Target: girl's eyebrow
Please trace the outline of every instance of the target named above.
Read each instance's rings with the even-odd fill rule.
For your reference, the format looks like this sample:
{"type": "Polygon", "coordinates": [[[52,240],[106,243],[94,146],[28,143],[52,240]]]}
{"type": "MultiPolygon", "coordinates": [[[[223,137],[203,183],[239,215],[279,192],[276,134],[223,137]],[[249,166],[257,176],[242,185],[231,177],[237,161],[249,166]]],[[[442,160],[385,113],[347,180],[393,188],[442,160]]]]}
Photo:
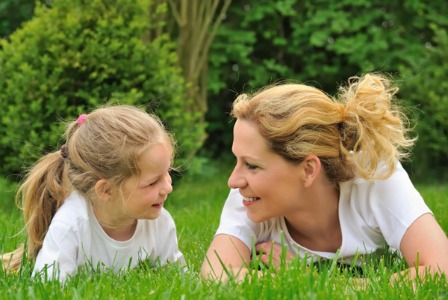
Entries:
{"type": "Polygon", "coordinates": [[[144,177],[140,176],[138,182],[140,184],[144,185],[155,180],[159,177],[160,177],[160,175],[156,175],[154,176],[144,177]]]}

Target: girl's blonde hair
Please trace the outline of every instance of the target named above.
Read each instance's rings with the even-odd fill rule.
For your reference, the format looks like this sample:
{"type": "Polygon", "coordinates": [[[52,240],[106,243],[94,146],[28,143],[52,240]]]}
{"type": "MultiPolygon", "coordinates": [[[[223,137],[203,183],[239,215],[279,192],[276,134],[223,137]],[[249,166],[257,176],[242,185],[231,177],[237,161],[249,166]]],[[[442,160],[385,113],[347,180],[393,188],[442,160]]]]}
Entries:
{"type": "Polygon", "coordinates": [[[384,179],[390,176],[395,168],[397,160],[401,160],[409,155],[408,149],[414,144],[415,138],[408,138],[409,128],[408,120],[397,105],[392,102],[398,89],[382,74],[367,74],[361,77],[351,77],[347,86],[341,87],[337,98],[332,98],[316,88],[301,84],[286,84],[269,87],[251,96],[242,93],[234,102],[232,112],[233,117],[249,121],[257,125],[260,133],[267,141],[270,148],[287,160],[298,163],[309,155],[315,155],[319,157],[331,182],[338,183],[352,179],[357,174],[364,178],[384,179]],[[384,162],[387,166],[385,171],[376,171],[380,162],[384,162]]]}
{"type": "MultiPolygon", "coordinates": [[[[54,215],[71,191],[75,190],[90,201],[95,202],[95,185],[98,180],[105,179],[109,181],[115,195],[121,195],[121,187],[128,178],[139,174],[138,161],[139,156],[148,146],[158,143],[164,143],[174,147],[174,142],[170,134],[166,132],[162,123],[156,116],[147,114],[144,110],[135,107],[118,105],[100,108],[90,113],[83,119],[69,123],[65,135],[66,142],[60,150],[48,154],[40,159],[31,169],[17,192],[16,199],[22,206],[27,234],[27,254],[29,258],[35,259],[41,247],[47,230],[54,215]]],[[[22,246],[13,252],[2,255],[3,267],[7,270],[15,270],[20,268],[24,247],[22,246]]]]}

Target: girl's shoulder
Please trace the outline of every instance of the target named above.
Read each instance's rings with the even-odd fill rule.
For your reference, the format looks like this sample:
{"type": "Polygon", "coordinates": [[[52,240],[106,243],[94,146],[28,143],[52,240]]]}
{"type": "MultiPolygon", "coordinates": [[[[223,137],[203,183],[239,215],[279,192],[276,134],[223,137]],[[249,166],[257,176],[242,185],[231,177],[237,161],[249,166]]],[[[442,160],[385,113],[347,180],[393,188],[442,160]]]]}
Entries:
{"type": "Polygon", "coordinates": [[[145,225],[144,226],[151,228],[151,230],[155,230],[157,228],[161,228],[166,227],[170,228],[171,227],[175,227],[175,223],[173,218],[169,211],[164,208],[162,208],[160,215],[155,219],[142,219],[138,221],[145,225]]]}
{"type": "Polygon", "coordinates": [[[174,224],[174,220],[172,216],[168,210],[163,207],[160,215],[156,220],[159,220],[160,222],[171,223],[169,224],[174,224]]]}
{"type": "Polygon", "coordinates": [[[70,225],[83,223],[89,219],[88,204],[85,198],[81,196],[78,192],[74,191],[66,198],[64,202],[58,210],[52,220],[52,224],[54,222],[70,225]]]}

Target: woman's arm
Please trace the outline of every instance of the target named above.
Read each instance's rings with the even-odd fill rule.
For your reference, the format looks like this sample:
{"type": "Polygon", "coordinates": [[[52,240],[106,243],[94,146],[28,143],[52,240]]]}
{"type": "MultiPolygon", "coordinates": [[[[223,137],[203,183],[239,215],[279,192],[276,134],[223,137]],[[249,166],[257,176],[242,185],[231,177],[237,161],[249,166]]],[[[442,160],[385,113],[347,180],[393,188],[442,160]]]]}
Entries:
{"type": "MultiPolygon", "coordinates": [[[[448,239],[444,231],[431,214],[424,214],[415,221],[408,229],[403,237],[400,246],[400,250],[410,268],[401,273],[411,272],[409,274],[410,278],[414,278],[418,276],[424,278],[427,273],[431,274],[440,273],[446,274],[448,277],[448,239]]],[[[396,274],[390,279],[393,283],[401,274],[396,274]]]]}
{"type": "Polygon", "coordinates": [[[218,234],[213,240],[208,250],[201,269],[202,276],[207,279],[211,279],[217,281],[227,281],[231,276],[242,280],[246,274],[247,274],[251,256],[251,250],[239,239],[230,235],[224,234],[218,234]]]}

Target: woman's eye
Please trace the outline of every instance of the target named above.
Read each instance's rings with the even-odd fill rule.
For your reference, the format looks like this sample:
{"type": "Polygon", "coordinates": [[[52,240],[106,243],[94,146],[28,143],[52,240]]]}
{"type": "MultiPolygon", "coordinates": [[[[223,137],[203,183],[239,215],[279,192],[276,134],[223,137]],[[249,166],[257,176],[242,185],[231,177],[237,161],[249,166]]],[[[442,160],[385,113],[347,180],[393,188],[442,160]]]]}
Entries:
{"type": "Polygon", "coordinates": [[[247,169],[252,170],[256,169],[258,167],[255,165],[251,165],[253,164],[246,163],[246,165],[247,169]]]}

